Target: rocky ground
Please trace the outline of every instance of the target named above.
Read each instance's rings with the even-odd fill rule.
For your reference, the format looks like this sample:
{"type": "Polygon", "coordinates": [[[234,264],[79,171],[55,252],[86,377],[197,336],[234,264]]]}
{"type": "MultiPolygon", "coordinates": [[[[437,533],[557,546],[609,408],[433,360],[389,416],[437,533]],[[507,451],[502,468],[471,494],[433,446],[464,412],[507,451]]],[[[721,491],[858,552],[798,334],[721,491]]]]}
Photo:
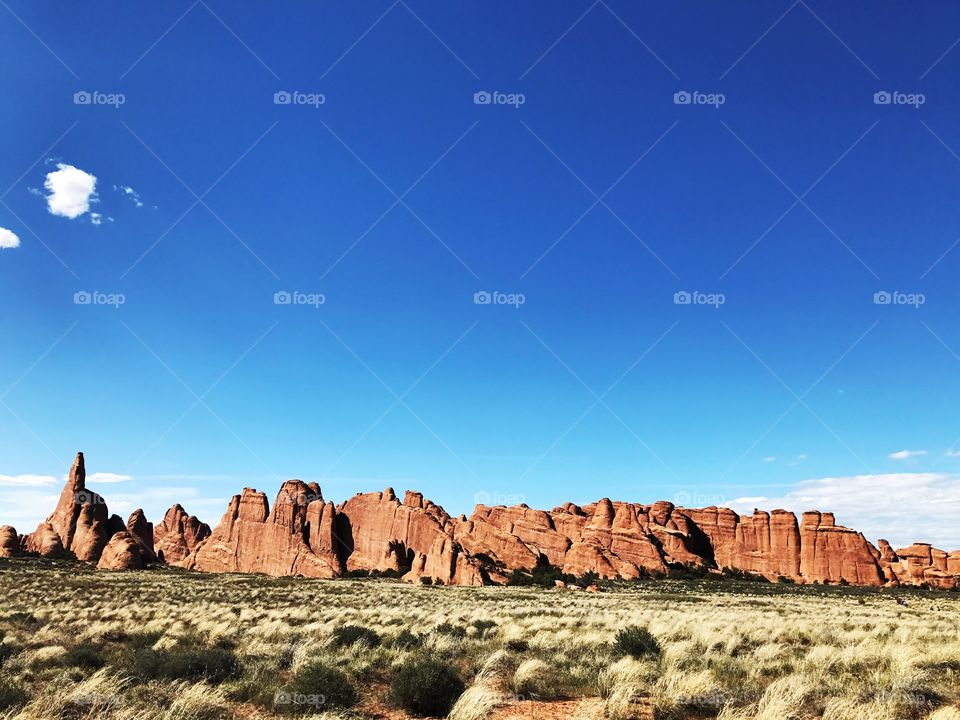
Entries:
{"type": "Polygon", "coordinates": [[[26,720],[180,720],[263,719],[297,716],[323,720],[354,718],[404,720],[417,714],[461,720],[670,718],[876,720],[960,720],[960,595],[923,590],[795,586],[729,580],[602,582],[599,594],[527,587],[438,587],[383,580],[325,580],[191,572],[169,569],[116,573],[97,571],[87,564],[27,558],[0,559],[0,718],[26,720]]]}

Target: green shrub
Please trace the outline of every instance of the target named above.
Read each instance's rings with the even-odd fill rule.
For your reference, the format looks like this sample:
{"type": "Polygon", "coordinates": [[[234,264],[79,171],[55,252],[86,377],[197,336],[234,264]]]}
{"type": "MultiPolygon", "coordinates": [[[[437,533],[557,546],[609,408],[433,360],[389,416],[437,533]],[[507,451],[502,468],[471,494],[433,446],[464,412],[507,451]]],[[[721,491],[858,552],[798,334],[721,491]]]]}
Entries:
{"type": "Polygon", "coordinates": [[[77,646],[70,649],[65,655],[63,659],[63,664],[69,667],[75,667],[94,670],[101,668],[106,664],[106,660],[99,649],[91,646],[77,646]]]}
{"type": "Polygon", "coordinates": [[[400,649],[407,649],[419,647],[423,644],[423,640],[422,636],[412,633],[410,630],[404,629],[392,639],[391,643],[392,647],[400,649]]]}
{"type": "Polygon", "coordinates": [[[336,648],[356,645],[361,642],[366,644],[371,647],[376,647],[380,645],[381,639],[378,633],[366,627],[353,625],[347,625],[335,629],[332,635],[332,645],[336,648]]]}
{"type": "Polygon", "coordinates": [[[219,648],[186,648],[179,646],[166,650],[157,650],[148,647],[131,649],[127,654],[124,661],[124,669],[128,674],[141,679],[182,679],[196,682],[203,681],[213,684],[217,684],[239,677],[242,673],[242,666],[232,651],[219,648]]]}
{"type": "Polygon", "coordinates": [[[422,585],[426,585],[428,586],[433,584],[433,579],[429,576],[422,576],[419,581],[422,585]]]}
{"type": "Polygon", "coordinates": [[[276,704],[285,706],[276,709],[295,714],[309,714],[318,712],[321,708],[335,707],[342,708],[354,706],[358,699],[357,692],[346,675],[338,669],[331,667],[321,660],[314,660],[304,665],[296,671],[287,689],[276,696],[276,704]]]}
{"type": "Polygon", "coordinates": [[[450,636],[456,638],[464,638],[466,635],[466,628],[459,626],[455,626],[448,622],[444,622],[434,627],[434,632],[438,634],[450,636]]]}
{"type": "Polygon", "coordinates": [[[652,657],[659,657],[661,650],[659,643],[646,627],[639,626],[629,626],[620,630],[615,637],[614,648],[618,654],[631,656],[635,658],[652,657]]]}
{"type": "Polygon", "coordinates": [[[436,659],[427,657],[409,658],[395,673],[392,679],[390,690],[390,698],[395,704],[417,716],[445,717],[457,699],[465,690],[464,684],[454,669],[448,664],[436,659]]]}
{"type": "Polygon", "coordinates": [[[19,707],[27,703],[28,697],[27,692],[19,685],[12,680],[7,678],[0,678],[0,710],[5,710],[19,707]]]}

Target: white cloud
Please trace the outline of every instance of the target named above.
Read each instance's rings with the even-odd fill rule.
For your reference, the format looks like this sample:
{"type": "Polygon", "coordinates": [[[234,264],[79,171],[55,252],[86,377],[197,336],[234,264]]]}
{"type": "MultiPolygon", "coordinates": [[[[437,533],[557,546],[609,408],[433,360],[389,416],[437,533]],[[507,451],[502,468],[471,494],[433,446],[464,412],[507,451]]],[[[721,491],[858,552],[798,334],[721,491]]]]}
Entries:
{"type": "Polygon", "coordinates": [[[119,186],[114,185],[113,188],[122,194],[135,204],[135,206],[139,208],[144,206],[144,204],[139,193],[131,187],[123,185],[119,186]]]}
{"type": "Polygon", "coordinates": [[[0,475],[0,486],[9,487],[35,487],[53,485],[57,483],[56,478],[49,476],[25,474],[16,476],[4,475],[0,475]]]}
{"type": "Polygon", "coordinates": [[[133,478],[129,475],[104,472],[98,472],[87,475],[86,479],[88,483],[97,484],[105,484],[125,482],[129,481],[133,478]]]}
{"type": "Polygon", "coordinates": [[[90,203],[97,200],[95,189],[97,180],[95,176],[68,164],[58,162],[56,170],[47,174],[44,186],[48,193],[47,198],[48,210],[51,214],[74,219],[89,211],[90,203]]]}
{"type": "Polygon", "coordinates": [[[749,513],[755,508],[770,510],[780,508],[800,514],[808,509],[835,513],[838,523],[862,532],[872,542],[885,537],[896,549],[917,542],[929,542],[945,550],[960,549],[960,481],[960,476],[937,473],[890,473],[800,480],[790,491],[777,498],[751,497],[739,498],[726,505],[740,513],[749,513]]]}
{"type": "Polygon", "coordinates": [[[763,462],[768,463],[774,462],[776,459],[776,457],[770,456],[765,458],[764,458],[763,462]]]}
{"type": "Polygon", "coordinates": [[[0,227],[0,249],[10,249],[19,247],[20,243],[19,237],[11,231],[5,228],[0,227]]]}
{"type": "Polygon", "coordinates": [[[945,457],[956,458],[960,457],[960,450],[955,451],[951,450],[949,450],[944,453],[945,457]]]}
{"type": "Polygon", "coordinates": [[[900,451],[894,452],[889,454],[889,458],[897,460],[903,460],[915,457],[922,457],[927,455],[927,450],[911,450],[905,449],[900,451]]]}

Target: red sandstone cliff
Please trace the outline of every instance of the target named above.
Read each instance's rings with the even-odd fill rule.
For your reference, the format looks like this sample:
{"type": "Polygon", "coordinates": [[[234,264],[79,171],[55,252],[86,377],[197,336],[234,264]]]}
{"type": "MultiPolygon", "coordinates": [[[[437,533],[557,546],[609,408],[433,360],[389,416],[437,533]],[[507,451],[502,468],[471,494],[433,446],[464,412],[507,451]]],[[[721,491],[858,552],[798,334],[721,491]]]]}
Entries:
{"type": "Polygon", "coordinates": [[[103,498],[86,489],[83,454],[78,454],[54,512],[31,534],[19,539],[10,526],[0,527],[0,557],[24,551],[48,556],[67,553],[106,569],[136,569],[158,561],[206,572],[243,572],[333,578],[350,571],[394,571],[410,582],[425,578],[438,583],[468,585],[504,582],[510,572],[549,564],[569,574],[631,579],[683,567],[715,572],[727,568],[800,583],[842,583],[876,586],[909,584],[952,589],[960,579],[960,550],[948,553],[921,542],[896,551],[883,539],[876,548],[859,532],[836,524],[833,513],[809,511],[798,517],[782,509],[742,516],[727,508],[687,509],[662,501],[650,505],[602,500],[580,507],[569,502],[548,512],[523,505],[511,507],[478,505],[470,517],[452,518],[439,506],[409,490],[401,503],[392,490],[359,494],[336,506],[323,500],[319,486],[291,479],[283,484],[271,510],[265,494],[249,488],[233,498],[219,524],[213,530],[175,504],[155,528],[138,509],[124,525],[120,517],[109,515],[103,498]]]}

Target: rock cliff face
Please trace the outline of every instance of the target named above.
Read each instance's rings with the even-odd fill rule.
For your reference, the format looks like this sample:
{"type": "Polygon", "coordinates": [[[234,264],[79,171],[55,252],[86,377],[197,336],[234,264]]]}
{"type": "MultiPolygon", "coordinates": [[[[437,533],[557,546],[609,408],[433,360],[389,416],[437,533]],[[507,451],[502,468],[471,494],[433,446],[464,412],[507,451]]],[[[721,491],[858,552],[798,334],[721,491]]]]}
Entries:
{"type": "Polygon", "coordinates": [[[274,575],[299,575],[323,578],[337,577],[341,571],[341,563],[334,550],[334,530],[336,523],[336,511],[332,503],[325,504],[316,484],[307,485],[297,479],[283,483],[271,513],[265,494],[246,487],[242,494],[233,497],[220,523],[209,536],[200,542],[184,564],[186,568],[212,572],[256,572],[274,575]]]}
{"type": "Polygon", "coordinates": [[[104,569],[133,569],[159,562],[207,572],[245,572],[331,578],[355,571],[391,571],[412,582],[428,577],[434,583],[472,585],[504,582],[511,572],[549,564],[569,574],[631,579],[682,569],[719,573],[724,568],[800,583],[844,583],[875,586],[922,585],[953,589],[960,579],[960,549],[949,553],[919,542],[896,551],[883,539],[875,547],[859,532],[836,524],[833,513],[810,511],[799,517],[782,509],[742,516],[727,508],[688,509],[665,502],[642,504],[601,500],[581,507],[568,502],[547,512],[522,505],[511,507],[478,505],[470,517],[454,518],[417,492],[407,491],[401,502],[392,490],[359,494],[338,505],[324,501],[318,484],[291,480],[284,483],[271,509],[265,494],[249,488],[232,498],[219,524],[213,530],[176,504],[154,528],[139,509],[126,522],[109,513],[102,497],[86,489],[83,454],[78,454],[54,512],[32,534],[19,538],[10,526],[0,526],[0,558],[22,551],[44,555],[71,554],[104,569]]]}
{"type": "Polygon", "coordinates": [[[445,584],[482,585],[483,581],[479,562],[470,558],[454,537],[455,521],[441,508],[415,492],[407,492],[401,504],[391,488],[381,493],[358,494],[338,507],[337,535],[346,570],[390,570],[402,574],[404,579],[415,581],[424,576],[445,584]]]}
{"type": "Polygon", "coordinates": [[[210,527],[194,516],[190,516],[180,504],[175,504],[166,513],[162,521],[153,528],[154,548],[159,560],[168,564],[179,566],[183,565],[199,544],[212,533],[210,527]]]}

